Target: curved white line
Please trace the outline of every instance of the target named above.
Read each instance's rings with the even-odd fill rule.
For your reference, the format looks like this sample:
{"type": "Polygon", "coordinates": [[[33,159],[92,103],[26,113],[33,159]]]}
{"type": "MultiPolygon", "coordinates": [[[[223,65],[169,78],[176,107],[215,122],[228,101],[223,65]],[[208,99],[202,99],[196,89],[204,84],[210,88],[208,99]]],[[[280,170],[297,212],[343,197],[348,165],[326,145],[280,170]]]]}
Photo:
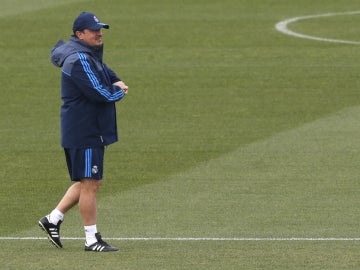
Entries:
{"type": "Polygon", "coordinates": [[[302,20],[315,19],[313,18],[327,17],[345,15],[349,15],[360,14],[360,11],[350,11],[352,12],[330,13],[306,16],[291,18],[280,22],[275,25],[276,30],[284,34],[296,37],[301,38],[319,41],[337,43],[351,44],[360,45],[360,42],[344,40],[324,38],[297,33],[288,29],[287,26],[291,23],[302,20]]]}

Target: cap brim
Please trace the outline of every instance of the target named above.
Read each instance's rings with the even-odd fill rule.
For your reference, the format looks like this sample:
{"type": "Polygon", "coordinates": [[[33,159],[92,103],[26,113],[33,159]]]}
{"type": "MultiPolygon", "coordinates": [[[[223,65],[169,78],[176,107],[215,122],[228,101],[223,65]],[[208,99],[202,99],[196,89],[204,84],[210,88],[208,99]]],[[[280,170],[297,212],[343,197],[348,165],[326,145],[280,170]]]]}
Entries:
{"type": "Polygon", "coordinates": [[[110,26],[108,24],[102,23],[97,23],[97,24],[90,28],[88,29],[93,30],[100,30],[102,28],[109,29],[110,26]]]}

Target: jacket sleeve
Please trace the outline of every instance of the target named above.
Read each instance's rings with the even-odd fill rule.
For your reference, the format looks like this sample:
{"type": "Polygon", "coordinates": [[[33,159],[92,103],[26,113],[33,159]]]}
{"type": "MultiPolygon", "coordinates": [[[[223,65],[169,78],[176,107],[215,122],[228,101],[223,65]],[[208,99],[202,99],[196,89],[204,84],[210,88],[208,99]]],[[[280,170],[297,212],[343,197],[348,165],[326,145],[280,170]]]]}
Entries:
{"type": "MultiPolygon", "coordinates": [[[[115,102],[123,98],[125,94],[121,88],[111,84],[114,82],[107,83],[102,80],[99,73],[89,60],[87,55],[84,53],[78,53],[79,59],[75,62],[74,62],[71,74],[72,79],[85,96],[91,100],[97,102],[115,102]]],[[[116,75],[109,75],[112,76],[116,76],[116,75]]],[[[112,71],[113,74],[115,73],[112,71]]]]}
{"type": "Polygon", "coordinates": [[[111,83],[115,83],[116,82],[121,81],[121,78],[116,75],[116,73],[105,64],[104,65],[107,70],[110,77],[111,83]]]}

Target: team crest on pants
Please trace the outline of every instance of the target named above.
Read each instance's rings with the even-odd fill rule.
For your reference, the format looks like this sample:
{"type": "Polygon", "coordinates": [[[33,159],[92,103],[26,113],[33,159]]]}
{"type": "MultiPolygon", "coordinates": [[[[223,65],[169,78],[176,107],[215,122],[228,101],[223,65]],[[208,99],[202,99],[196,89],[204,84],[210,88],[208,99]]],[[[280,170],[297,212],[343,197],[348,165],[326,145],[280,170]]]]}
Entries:
{"type": "Polygon", "coordinates": [[[98,166],[96,165],[95,164],[92,168],[92,174],[97,174],[98,172],[98,166]]]}

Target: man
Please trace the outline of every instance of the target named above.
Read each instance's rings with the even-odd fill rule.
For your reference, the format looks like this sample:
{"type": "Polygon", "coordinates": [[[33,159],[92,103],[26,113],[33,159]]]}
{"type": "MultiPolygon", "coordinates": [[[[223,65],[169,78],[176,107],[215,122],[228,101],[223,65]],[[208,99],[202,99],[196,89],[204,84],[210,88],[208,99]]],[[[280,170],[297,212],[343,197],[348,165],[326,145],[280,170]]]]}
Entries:
{"type": "Polygon", "coordinates": [[[73,24],[73,34],[68,42],[59,41],[51,51],[51,60],[54,65],[62,68],[61,90],[63,103],[61,110],[61,143],[64,150],[70,177],[73,183],[53,211],[39,220],[39,225],[47,234],[50,241],[58,248],[63,248],[60,239],[60,225],[64,218],[64,214],[78,203],[86,236],[85,251],[105,252],[119,250],[105,242],[97,230],[96,221],[97,192],[102,182],[103,170],[104,147],[118,140],[117,132],[115,102],[121,100],[127,93],[128,87],[102,60],[103,51],[102,28],[108,29],[110,25],[100,22],[94,14],[89,12],[83,12],[75,20],[73,24]]]}

